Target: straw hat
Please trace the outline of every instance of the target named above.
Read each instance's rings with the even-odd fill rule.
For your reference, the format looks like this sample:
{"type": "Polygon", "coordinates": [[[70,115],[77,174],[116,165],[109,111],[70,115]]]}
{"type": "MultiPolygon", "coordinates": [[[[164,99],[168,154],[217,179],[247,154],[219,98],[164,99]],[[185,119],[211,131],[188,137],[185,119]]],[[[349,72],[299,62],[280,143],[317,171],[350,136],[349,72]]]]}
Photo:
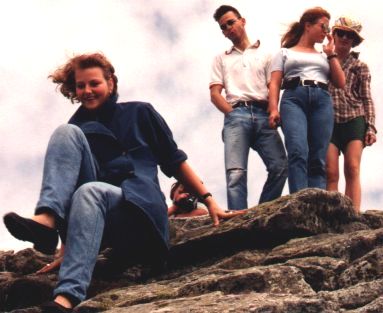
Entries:
{"type": "Polygon", "coordinates": [[[357,44],[357,45],[361,43],[364,39],[360,34],[361,29],[362,31],[362,26],[360,22],[352,18],[344,16],[340,16],[335,22],[334,26],[332,27],[332,31],[339,29],[353,32],[359,40],[357,44]]]}

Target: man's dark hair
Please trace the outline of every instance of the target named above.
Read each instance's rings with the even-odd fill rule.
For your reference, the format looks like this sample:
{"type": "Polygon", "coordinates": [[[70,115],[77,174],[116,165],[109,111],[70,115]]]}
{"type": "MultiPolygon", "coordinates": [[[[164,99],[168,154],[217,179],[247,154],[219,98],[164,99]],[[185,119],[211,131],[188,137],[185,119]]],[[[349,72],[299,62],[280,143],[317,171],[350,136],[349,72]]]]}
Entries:
{"type": "Polygon", "coordinates": [[[178,181],[173,184],[172,185],[170,191],[170,199],[173,200],[174,200],[174,196],[175,192],[177,189],[181,184],[182,183],[178,181]]]}
{"type": "Polygon", "coordinates": [[[241,18],[241,16],[238,10],[235,8],[229,5],[222,5],[216,10],[213,16],[215,20],[215,21],[219,22],[218,21],[222,16],[228,12],[232,11],[237,17],[237,18],[241,18]]]}

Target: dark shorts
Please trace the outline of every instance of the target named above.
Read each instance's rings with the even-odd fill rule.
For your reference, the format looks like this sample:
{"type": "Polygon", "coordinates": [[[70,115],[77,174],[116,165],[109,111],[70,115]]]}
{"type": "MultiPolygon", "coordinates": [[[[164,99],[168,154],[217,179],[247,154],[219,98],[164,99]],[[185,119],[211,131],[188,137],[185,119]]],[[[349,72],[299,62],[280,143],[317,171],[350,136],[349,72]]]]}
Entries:
{"type": "Polygon", "coordinates": [[[367,125],[363,116],[360,116],[349,121],[345,123],[335,123],[333,133],[331,140],[331,144],[332,142],[340,151],[344,153],[348,143],[353,140],[359,140],[364,142],[365,135],[367,127],[367,125]]]}

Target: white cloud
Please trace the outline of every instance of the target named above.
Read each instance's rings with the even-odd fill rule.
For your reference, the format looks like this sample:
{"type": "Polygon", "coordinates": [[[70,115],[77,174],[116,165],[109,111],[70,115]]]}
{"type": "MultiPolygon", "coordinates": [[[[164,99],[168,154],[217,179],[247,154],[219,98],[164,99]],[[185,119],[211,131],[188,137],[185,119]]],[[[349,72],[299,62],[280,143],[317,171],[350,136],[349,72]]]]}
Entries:
{"type": "MultiPolygon", "coordinates": [[[[55,68],[75,53],[103,51],[114,64],[119,78],[120,101],[139,100],[151,102],[165,118],[172,129],[179,145],[188,153],[190,162],[222,206],[226,204],[223,156],[223,145],[221,140],[222,116],[210,102],[208,86],[211,61],[214,55],[228,48],[230,44],[222,35],[212,17],[214,10],[223,2],[210,0],[174,1],[104,0],[94,1],[56,0],[28,0],[10,1],[0,0],[0,27],[2,34],[0,69],[1,86],[0,91],[0,160],[2,164],[0,186],[0,214],[14,210],[26,216],[32,214],[40,186],[43,157],[48,139],[54,128],[66,121],[76,108],[60,95],[47,77],[55,68]]],[[[346,11],[363,21],[365,42],[360,46],[361,58],[369,64],[373,77],[372,87],[377,109],[377,128],[381,130],[382,109],[379,101],[382,97],[383,73],[381,54],[383,50],[379,32],[383,27],[380,15],[382,9],[379,1],[333,1],[327,0],[320,3],[334,18],[346,11]]],[[[296,20],[305,9],[318,5],[317,1],[306,0],[257,2],[250,0],[225,1],[238,8],[247,20],[247,30],[252,39],[260,38],[263,44],[273,49],[278,48],[280,35],[288,24],[296,20]]],[[[381,179],[383,172],[379,159],[383,152],[383,146],[379,131],[378,143],[364,152],[362,166],[363,208],[379,208],[381,201],[381,179]]],[[[266,176],[264,166],[257,155],[252,153],[249,163],[249,205],[255,205],[266,176]]],[[[0,250],[23,246],[8,235],[4,226],[0,224],[0,250]]],[[[163,189],[167,195],[171,181],[161,175],[163,189]]]]}

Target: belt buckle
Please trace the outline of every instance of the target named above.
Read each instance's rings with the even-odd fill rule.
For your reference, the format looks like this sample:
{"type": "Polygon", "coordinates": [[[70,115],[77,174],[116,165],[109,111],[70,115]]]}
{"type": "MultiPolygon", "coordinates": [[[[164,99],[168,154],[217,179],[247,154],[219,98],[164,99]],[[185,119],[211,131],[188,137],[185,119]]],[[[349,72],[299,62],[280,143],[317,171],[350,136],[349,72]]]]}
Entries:
{"type": "Polygon", "coordinates": [[[314,86],[318,86],[318,82],[315,80],[309,80],[303,79],[305,80],[301,80],[301,85],[303,86],[307,86],[311,87],[310,86],[312,87],[314,84],[314,86]]]}

